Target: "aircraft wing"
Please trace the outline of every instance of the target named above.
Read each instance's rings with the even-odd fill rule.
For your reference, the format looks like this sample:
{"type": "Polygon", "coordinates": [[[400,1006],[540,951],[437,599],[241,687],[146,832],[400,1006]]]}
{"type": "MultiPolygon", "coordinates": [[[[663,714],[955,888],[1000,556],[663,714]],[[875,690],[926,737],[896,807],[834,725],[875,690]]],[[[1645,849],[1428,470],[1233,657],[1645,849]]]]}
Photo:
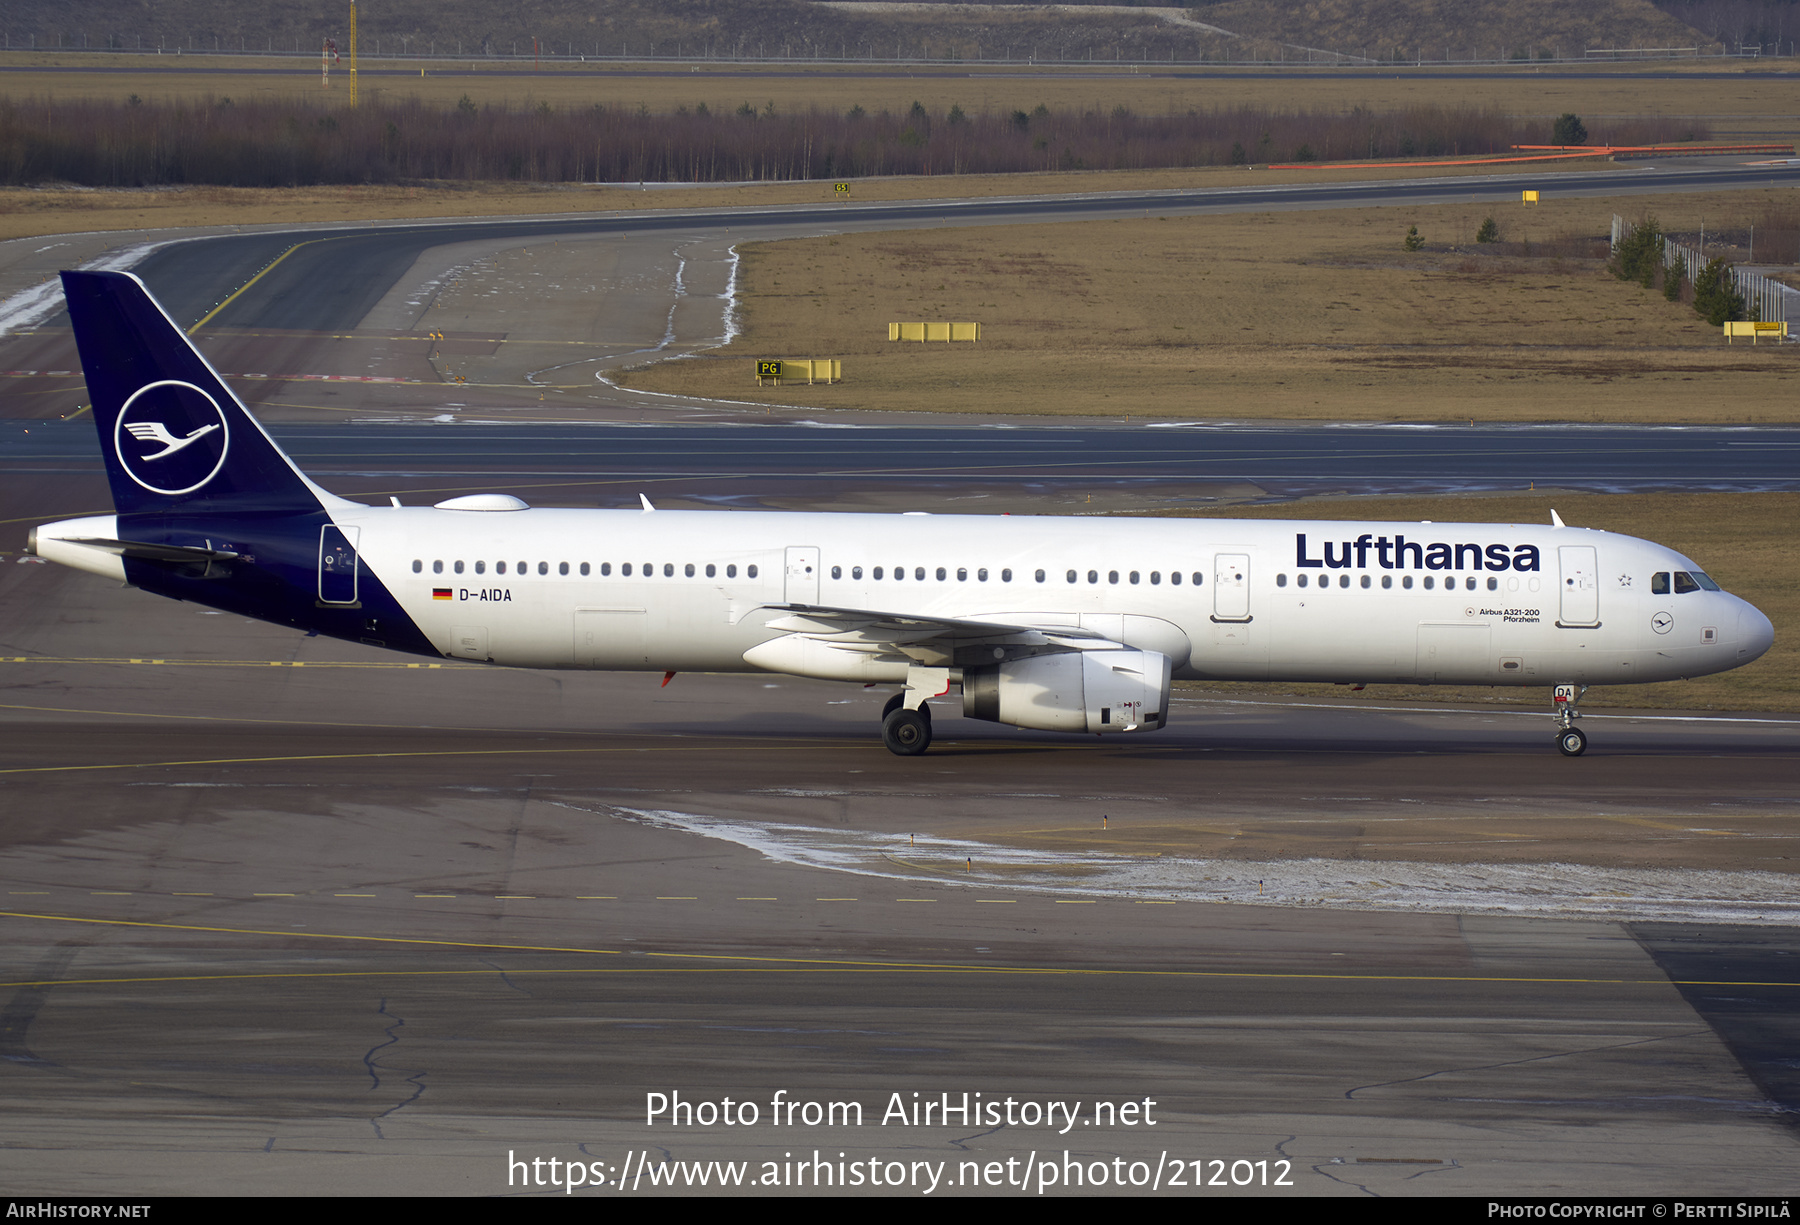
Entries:
{"type": "Polygon", "coordinates": [[[768,627],[826,648],[889,662],[904,662],[936,667],[963,666],[1041,654],[1109,648],[1120,645],[1099,632],[1070,624],[936,617],[871,610],[799,604],[765,605],[761,611],[783,614],[768,621],[768,627]]]}

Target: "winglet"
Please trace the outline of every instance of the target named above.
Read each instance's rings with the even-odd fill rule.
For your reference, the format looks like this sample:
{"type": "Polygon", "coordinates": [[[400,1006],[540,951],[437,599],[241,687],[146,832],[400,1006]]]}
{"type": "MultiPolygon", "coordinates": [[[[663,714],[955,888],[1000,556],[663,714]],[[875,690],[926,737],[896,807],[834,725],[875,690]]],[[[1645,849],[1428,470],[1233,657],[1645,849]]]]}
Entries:
{"type": "Polygon", "coordinates": [[[652,512],[656,509],[644,493],[640,493],[640,500],[643,512],[647,513],[652,512]]]}
{"type": "Polygon", "coordinates": [[[1566,526],[1555,509],[1551,509],[1550,514],[1553,528],[1561,529],[1566,526]]]}

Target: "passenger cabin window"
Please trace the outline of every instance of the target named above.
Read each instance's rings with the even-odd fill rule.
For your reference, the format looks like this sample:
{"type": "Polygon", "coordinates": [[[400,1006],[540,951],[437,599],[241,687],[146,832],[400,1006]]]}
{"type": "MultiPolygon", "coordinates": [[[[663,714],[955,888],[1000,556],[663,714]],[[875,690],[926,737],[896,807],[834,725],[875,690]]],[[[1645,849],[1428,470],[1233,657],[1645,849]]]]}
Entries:
{"type": "Polygon", "coordinates": [[[412,563],[412,573],[421,573],[423,569],[423,564],[421,559],[415,559],[412,563]]]}
{"type": "Polygon", "coordinates": [[[754,579],[758,576],[758,567],[752,563],[747,566],[746,571],[747,577],[754,579]]]}

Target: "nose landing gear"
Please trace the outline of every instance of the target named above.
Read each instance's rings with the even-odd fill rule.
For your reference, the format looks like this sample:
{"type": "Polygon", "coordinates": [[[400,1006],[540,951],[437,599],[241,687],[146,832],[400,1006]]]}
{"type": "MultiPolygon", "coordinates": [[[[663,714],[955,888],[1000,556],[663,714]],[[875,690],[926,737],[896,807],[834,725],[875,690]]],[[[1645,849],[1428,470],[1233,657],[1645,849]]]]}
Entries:
{"type": "Polygon", "coordinates": [[[1572,724],[1581,717],[1578,708],[1579,701],[1586,691],[1586,685],[1558,684],[1555,688],[1553,700],[1559,729],[1556,735],[1556,747],[1563,756],[1574,757],[1582,755],[1587,747],[1587,736],[1572,724]]]}

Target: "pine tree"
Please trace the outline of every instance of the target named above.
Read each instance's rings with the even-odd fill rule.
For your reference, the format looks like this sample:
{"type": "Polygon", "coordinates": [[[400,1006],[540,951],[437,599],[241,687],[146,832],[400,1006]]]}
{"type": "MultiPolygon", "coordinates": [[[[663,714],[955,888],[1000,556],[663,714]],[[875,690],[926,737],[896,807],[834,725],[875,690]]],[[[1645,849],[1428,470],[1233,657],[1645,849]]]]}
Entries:
{"type": "Polygon", "coordinates": [[[1740,321],[1746,318],[1746,304],[1743,297],[1737,290],[1728,264],[1721,258],[1714,258],[1694,279],[1695,298],[1694,308],[1711,326],[1719,326],[1728,321],[1740,321]]]}
{"type": "Polygon", "coordinates": [[[1424,239],[1419,235],[1416,225],[1412,225],[1409,229],[1403,241],[1403,249],[1409,252],[1416,252],[1424,246],[1424,239]]]}
{"type": "Polygon", "coordinates": [[[1475,237],[1476,243],[1494,243],[1499,241],[1499,234],[1497,224],[1493,217],[1489,216],[1483,222],[1479,228],[1475,237]]]}
{"type": "Polygon", "coordinates": [[[1658,222],[1652,217],[1646,217],[1618,244],[1613,253],[1612,270],[1619,279],[1637,282],[1647,288],[1653,287],[1656,275],[1662,264],[1662,233],[1658,222]]]}

